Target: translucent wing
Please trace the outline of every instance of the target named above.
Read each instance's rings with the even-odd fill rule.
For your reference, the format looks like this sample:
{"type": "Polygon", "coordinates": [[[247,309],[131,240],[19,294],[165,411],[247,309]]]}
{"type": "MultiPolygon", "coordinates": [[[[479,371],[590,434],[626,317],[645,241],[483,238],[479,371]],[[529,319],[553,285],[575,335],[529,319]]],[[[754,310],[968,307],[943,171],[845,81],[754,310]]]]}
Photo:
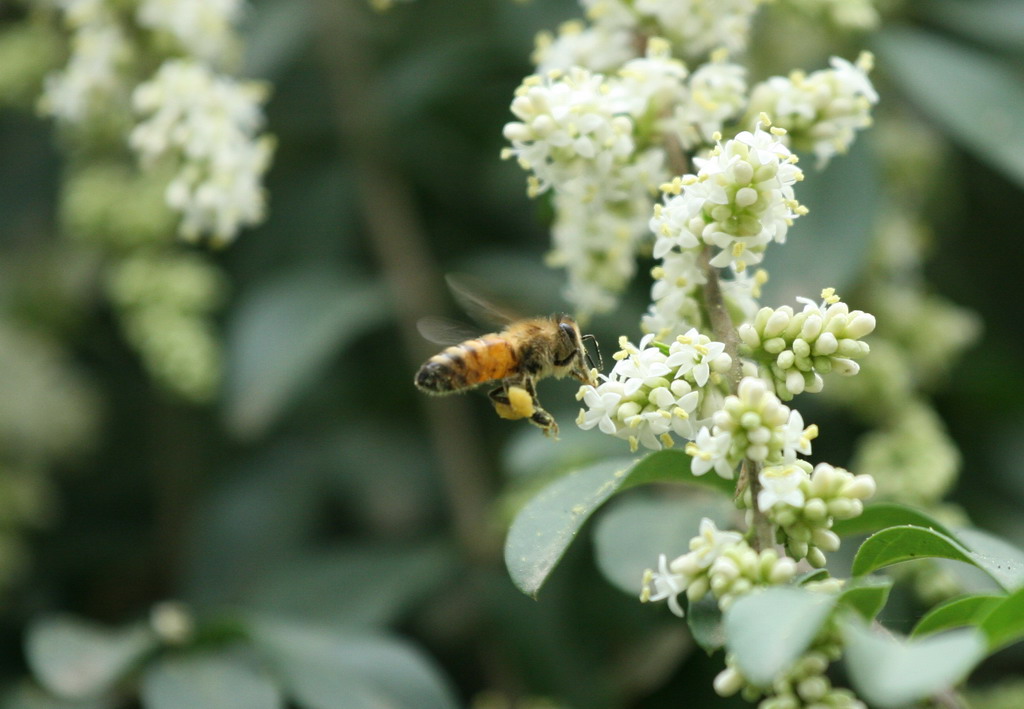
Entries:
{"type": "Polygon", "coordinates": [[[444,345],[457,344],[478,337],[481,333],[478,329],[474,329],[464,323],[442,317],[423,317],[417,323],[417,328],[422,336],[427,340],[434,343],[444,345]]]}
{"type": "Polygon", "coordinates": [[[504,326],[511,322],[523,319],[524,315],[510,308],[497,305],[481,294],[486,290],[477,280],[462,274],[450,274],[446,276],[446,281],[456,301],[462,309],[475,320],[487,326],[504,326]]]}

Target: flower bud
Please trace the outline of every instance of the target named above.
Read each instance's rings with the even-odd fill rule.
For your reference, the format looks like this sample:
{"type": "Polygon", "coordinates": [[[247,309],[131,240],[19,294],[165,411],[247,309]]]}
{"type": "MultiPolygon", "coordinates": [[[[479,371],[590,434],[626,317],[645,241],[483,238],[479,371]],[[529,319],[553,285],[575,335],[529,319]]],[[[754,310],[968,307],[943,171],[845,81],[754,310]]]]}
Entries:
{"type": "Polygon", "coordinates": [[[809,522],[816,523],[822,523],[828,516],[828,507],[823,499],[815,497],[806,501],[803,510],[803,515],[809,522]]]}
{"type": "Polygon", "coordinates": [[[815,568],[823,568],[827,562],[825,555],[818,547],[811,547],[806,556],[808,563],[815,568]]]}
{"type": "Polygon", "coordinates": [[[863,474],[855,476],[852,480],[845,483],[841,489],[840,494],[846,497],[855,498],[861,500],[869,498],[874,495],[876,488],[876,483],[873,476],[863,474]]]}
{"type": "Polygon", "coordinates": [[[847,324],[844,334],[847,337],[858,340],[871,333],[876,328],[876,320],[874,316],[868,313],[858,311],[854,311],[854,316],[847,324]]]}
{"type": "Polygon", "coordinates": [[[840,539],[837,534],[829,530],[822,528],[816,528],[813,533],[812,538],[814,545],[818,547],[825,552],[833,552],[839,549],[840,545],[840,539]]]}
{"type": "Polygon", "coordinates": [[[742,676],[734,667],[727,667],[716,676],[713,682],[713,687],[718,696],[727,697],[734,695],[743,687],[744,681],[742,676]]]}

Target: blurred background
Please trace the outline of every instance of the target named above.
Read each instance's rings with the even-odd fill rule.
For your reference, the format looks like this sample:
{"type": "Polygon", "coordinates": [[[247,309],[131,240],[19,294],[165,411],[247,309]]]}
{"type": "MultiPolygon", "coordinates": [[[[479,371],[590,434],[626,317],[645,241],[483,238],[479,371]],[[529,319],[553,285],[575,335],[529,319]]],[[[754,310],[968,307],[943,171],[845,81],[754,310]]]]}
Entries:
{"type": "MultiPolygon", "coordinates": [[[[439,348],[421,339],[414,324],[423,315],[461,316],[444,285],[445,273],[469,274],[526,315],[565,311],[562,272],[544,267],[550,212],[543,200],[528,200],[521,168],[499,158],[513,91],[531,70],[532,37],[582,13],[570,0],[448,2],[420,0],[379,12],[356,0],[253,0],[242,24],[243,75],[270,83],[266,129],[276,137],[265,221],[220,250],[174,242],[125,275],[133,230],[157,229],[160,202],[116,167],[89,173],[90,153],[34,110],[43,75],[61,63],[60,35],[23,37],[30,10],[22,3],[0,2],[0,677],[12,707],[134,706],[140,697],[175,696],[140,653],[129,654],[136,674],[122,672],[126,634],[148,626],[182,628],[179,655],[219,658],[199,672],[231,685],[235,666],[249,667],[244,618],[266,618],[277,647],[325,640],[338,664],[285,670],[292,703],[305,707],[364,706],[315,698],[363,690],[366,679],[417,689],[393,706],[582,707],[726,706],[709,685],[722,660],[695,651],[681,622],[610,585],[595,566],[588,528],[536,601],[517,592],[503,568],[502,538],[518,504],[561,471],[623,450],[620,441],[575,429],[575,388],[570,382],[543,382],[541,399],[562,425],[558,443],[523,422],[500,421],[480,392],[446,400],[426,398],[411,385],[416,367],[439,348]],[[58,700],[32,688],[75,664],[68,645],[76,638],[118,670],[86,700],[58,700]]],[[[764,263],[772,277],[761,302],[775,306],[834,285],[851,306],[876,313],[879,339],[903,350],[902,386],[928,405],[927,424],[902,422],[904,437],[929,426],[941,432],[918,449],[898,439],[869,461],[872,403],[854,393],[795,403],[822,430],[814,455],[838,465],[908,466],[919,504],[938,507],[943,496],[961,507],[949,513],[1024,545],[1024,376],[1021,372],[1020,277],[1024,263],[1024,4],[1008,0],[884,3],[880,27],[865,33],[838,32],[827,17],[794,0],[761,11],[748,64],[753,78],[824,67],[832,53],[852,60],[863,47],[876,52],[877,124],[821,174],[811,168],[796,194],[812,210],[764,263]]],[[[645,263],[617,310],[588,322],[608,361],[620,334],[638,340],[652,263],[645,263]]],[[[1021,653],[1010,649],[982,666],[975,679],[983,687],[1024,671],[1021,653]]],[[[896,622],[911,620],[920,608],[910,596],[896,600],[896,622]]]]}

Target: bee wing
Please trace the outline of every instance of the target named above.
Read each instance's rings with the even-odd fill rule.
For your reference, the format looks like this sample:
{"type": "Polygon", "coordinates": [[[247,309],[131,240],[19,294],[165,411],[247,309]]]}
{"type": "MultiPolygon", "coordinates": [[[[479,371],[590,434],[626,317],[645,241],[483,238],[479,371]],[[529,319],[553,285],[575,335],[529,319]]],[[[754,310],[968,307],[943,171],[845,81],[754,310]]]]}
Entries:
{"type": "Polygon", "coordinates": [[[436,344],[447,345],[457,344],[479,336],[480,332],[461,322],[440,317],[424,317],[417,321],[417,328],[422,336],[427,340],[436,344]]]}
{"type": "Polygon", "coordinates": [[[485,290],[473,279],[465,275],[447,274],[446,281],[456,301],[462,309],[476,321],[489,326],[504,326],[511,322],[523,319],[524,315],[510,308],[497,305],[481,294],[485,290]]]}

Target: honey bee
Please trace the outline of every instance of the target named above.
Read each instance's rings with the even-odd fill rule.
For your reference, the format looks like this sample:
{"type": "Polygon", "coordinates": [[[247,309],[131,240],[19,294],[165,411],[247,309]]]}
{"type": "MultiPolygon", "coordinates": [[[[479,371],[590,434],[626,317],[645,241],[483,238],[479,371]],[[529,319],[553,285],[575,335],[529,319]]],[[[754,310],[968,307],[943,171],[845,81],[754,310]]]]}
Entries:
{"type": "MultiPolygon", "coordinates": [[[[558,426],[551,414],[542,408],[536,395],[536,383],[545,378],[570,376],[585,384],[596,384],[594,364],[585,345],[586,341],[597,342],[593,335],[583,335],[574,319],[564,314],[522,319],[514,319],[473,295],[461,290],[450,282],[457,296],[505,322],[504,330],[465,340],[448,347],[425,362],[415,375],[414,384],[428,394],[443,395],[465,391],[487,382],[501,382],[488,394],[499,416],[509,419],[527,419],[550,436],[557,436],[558,426]]],[[[419,322],[420,332],[429,340],[441,343],[454,341],[445,336],[445,325],[438,320],[424,319],[419,322]]]]}

